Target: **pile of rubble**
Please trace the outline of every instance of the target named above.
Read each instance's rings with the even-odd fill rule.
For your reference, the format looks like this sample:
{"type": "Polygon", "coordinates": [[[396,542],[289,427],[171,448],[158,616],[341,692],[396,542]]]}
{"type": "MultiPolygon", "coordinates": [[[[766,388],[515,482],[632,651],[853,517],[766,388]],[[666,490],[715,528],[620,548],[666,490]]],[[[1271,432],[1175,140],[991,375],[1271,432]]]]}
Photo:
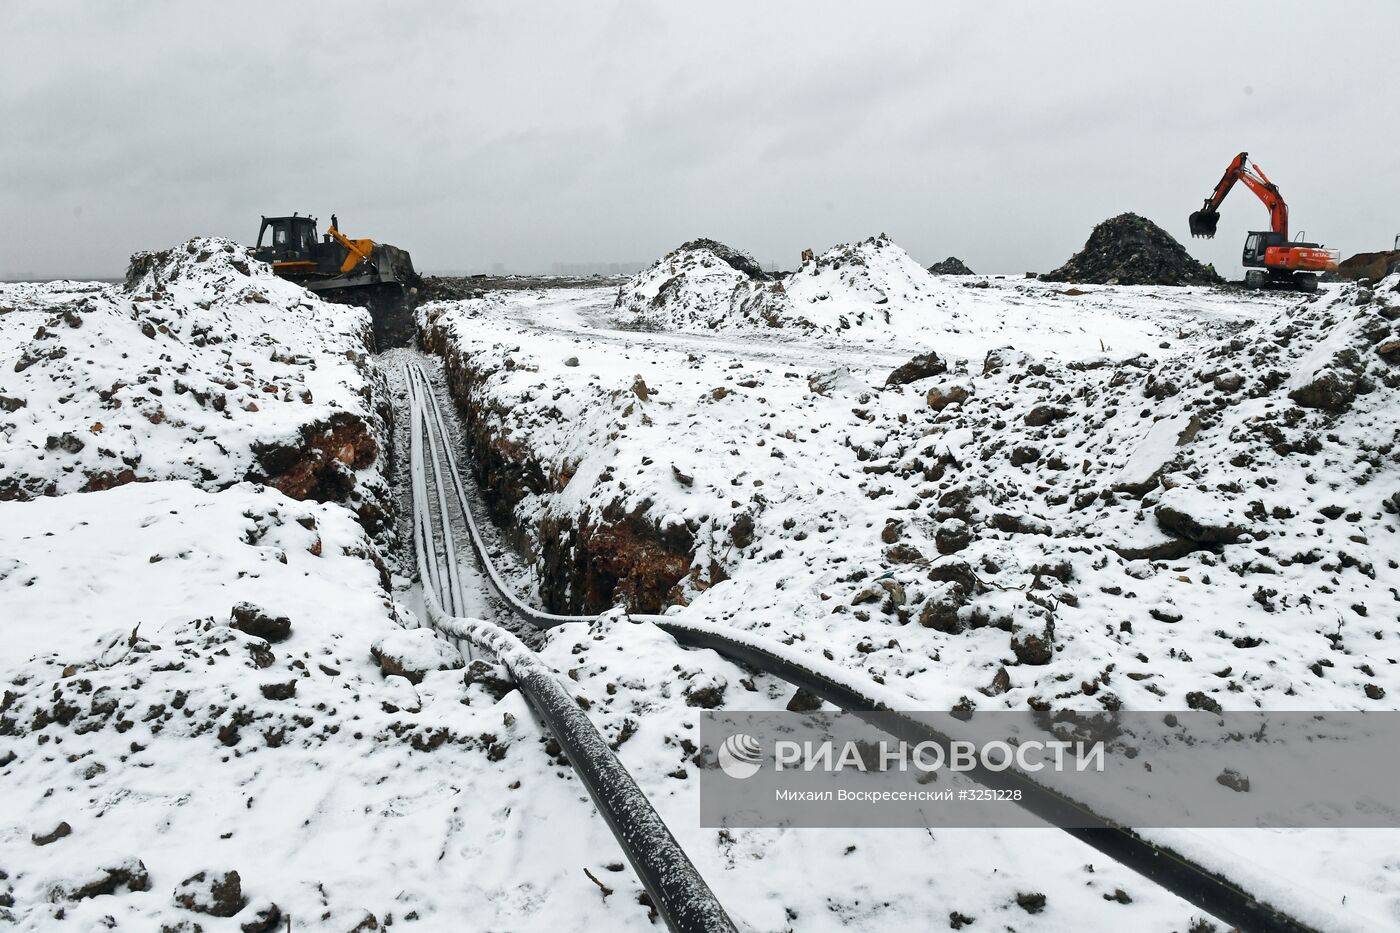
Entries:
{"type": "Polygon", "coordinates": [[[972,275],[976,274],[965,263],[956,257],[951,257],[927,267],[929,272],[936,275],[972,275]]]}
{"type": "Polygon", "coordinates": [[[1061,267],[1040,277],[1044,281],[1128,285],[1218,285],[1222,280],[1213,269],[1194,260],[1180,243],[1164,230],[1148,219],[1132,213],[1124,213],[1098,224],[1082,250],[1061,267]]]}

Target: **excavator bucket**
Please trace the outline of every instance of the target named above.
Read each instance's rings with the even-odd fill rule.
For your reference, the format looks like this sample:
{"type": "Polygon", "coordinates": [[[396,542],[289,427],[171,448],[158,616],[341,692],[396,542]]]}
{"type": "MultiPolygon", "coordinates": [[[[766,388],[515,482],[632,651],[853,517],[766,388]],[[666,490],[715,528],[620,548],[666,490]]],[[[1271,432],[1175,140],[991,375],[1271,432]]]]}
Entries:
{"type": "Polygon", "coordinates": [[[1189,217],[1190,231],[1193,237],[1214,238],[1220,216],[1218,211],[1200,210],[1192,213],[1189,217]]]}
{"type": "Polygon", "coordinates": [[[1215,228],[1221,219],[1221,214],[1216,210],[1199,210],[1191,215],[1191,236],[1196,237],[1204,237],[1208,240],[1215,235],[1215,228]]]}

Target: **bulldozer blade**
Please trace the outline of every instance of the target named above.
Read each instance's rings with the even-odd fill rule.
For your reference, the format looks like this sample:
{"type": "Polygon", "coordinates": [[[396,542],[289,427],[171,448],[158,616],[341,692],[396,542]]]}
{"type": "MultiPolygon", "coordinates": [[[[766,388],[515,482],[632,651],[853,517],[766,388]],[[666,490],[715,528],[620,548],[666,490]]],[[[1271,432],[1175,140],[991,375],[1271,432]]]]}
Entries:
{"type": "Polygon", "coordinates": [[[1189,217],[1190,231],[1193,237],[1214,238],[1220,216],[1218,212],[1201,210],[1192,213],[1189,217]]]}

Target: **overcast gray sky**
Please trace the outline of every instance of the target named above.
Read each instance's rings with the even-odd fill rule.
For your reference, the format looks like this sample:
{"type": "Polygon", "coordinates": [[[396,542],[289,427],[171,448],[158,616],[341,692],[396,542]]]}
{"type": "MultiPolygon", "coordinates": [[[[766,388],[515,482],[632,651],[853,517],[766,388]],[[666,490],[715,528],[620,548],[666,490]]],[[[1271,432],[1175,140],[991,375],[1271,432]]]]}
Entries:
{"type": "Polygon", "coordinates": [[[1400,150],[1395,110],[1400,4],[1392,2],[1140,3],[621,2],[567,3],[26,3],[0,0],[0,278],[116,275],[135,249],[166,247],[198,233],[252,240],[261,213],[338,213],[347,232],[408,248],[420,269],[548,271],[552,262],[649,261],[692,236],[711,236],[792,268],[800,252],[885,231],[925,264],[954,253],[979,271],[1049,270],[1082,246],[1094,222],[1133,210],[1160,222],[1200,257],[1235,275],[1244,232],[1268,225],[1264,208],[1242,187],[1231,194],[1215,241],[1189,240],[1185,222],[1235,153],[1247,148],[1285,192],[1297,228],[1348,253],[1388,247],[1400,228],[1400,150]]]}

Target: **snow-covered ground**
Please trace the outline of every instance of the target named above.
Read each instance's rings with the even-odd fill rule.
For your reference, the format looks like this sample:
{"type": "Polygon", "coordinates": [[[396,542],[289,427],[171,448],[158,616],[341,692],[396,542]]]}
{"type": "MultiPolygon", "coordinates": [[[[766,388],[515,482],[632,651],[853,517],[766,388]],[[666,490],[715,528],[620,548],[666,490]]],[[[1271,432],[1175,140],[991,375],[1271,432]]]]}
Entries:
{"type": "MultiPolygon", "coordinates": [[[[923,708],[1054,708],[1395,709],[1397,674],[1397,396],[1395,278],[1370,289],[1331,286],[1315,299],[1200,288],[1059,286],[997,277],[923,278],[890,243],[859,244],[887,296],[900,276],[916,284],[882,305],[860,279],[810,261],[776,293],[713,257],[674,254],[621,290],[524,292],[422,309],[470,373],[468,404],[508,449],[525,452],[535,477],[514,512],[527,538],[542,528],[591,527],[610,514],[651,525],[657,539],[690,541],[688,570],[671,595],[689,614],[792,642],[900,690],[923,708]],[[754,287],[778,303],[827,294],[822,322],[753,317],[754,287]],[[886,386],[893,368],[932,350],[922,378],[886,386]]],[[[1330,929],[1366,929],[1400,920],[1400,834],[1386,831],[1292,834],[1174,832],[1171,839],[1223,870],[1243,856],[1240,875],[1330,929]]],[[[752,698],[730,691],[724,705],[745,709],[752,698]]],[[[999,835],[976,843],[996,851],[999,835]]]]}
{"type": "MultiPolygon", "coordinates": [[[[94,512],[87,497],[69,496],[6,506],[0,553],[24,555],[0,580],[0,598],[14,610],[5,631],[26,661],[8,666],[0,772],[8,800],[0,830],[0,861],[18,930],[92,929],[111,916],[117,929],[145,930],[194,919],[207,930],[235,930],[271,901],[301,930],[350,931],[368,914],[408,929],[651,930],[635,879],[571,771],[553,756],[517,692],[498,698],[480,685],[464,686],[461,670],[428,673],[418,685],[382,675],[369,649],[402,630],[375,568],[362,557],[371,544],[342,507],[294,501],[250,484],[211,494],[179,481],[133,485],[95,495],[104,506],[94,512]],[[201,870],[214,877],[236,870],[247,906],[229,921],[193,913],[174,902],[175,888],[201,870]],[[70,900],[66,892],[111,868],[141,864],[150,888],[70,900]],[[271,643],[230,627],[231,608],[242,602],[289,621],[289,637],[271,643]],[[42,847],[32,843],[65,822],[71,833],[42,847]],[[584,870],[615,891],[606,899],[584,870]]],[[[552,635],[544,654],[603,729],[731,912],[748,929],[874,930],[916,925],[956,910],[986,921],[999,916],[1021,929],[1070,930],[1142,922],[1142,929],[1173,929],[1190,911],[1111,865],[1042,864],[1034,831],[1006,834],[976,863],[961,856],[970,834],[950,831],[715,832],[696,828],[695,767],[675,737],[695,734],[694,709],[682,700],[686,679],[701,676],[738,686],[746,674],[708,652],[684,652],[652,626],[608,621],[567,626],[552,635]],[[1051,894],[1046,913],[1034,919],[1014,904],[1026,884],[1051,894]],[[1133,893],[1131,906],[1102,899],[1118,887],[1133,893]]],[[[761,682],[745,703],[754,708],[780,708],[788,696],[778,684],[761,682]]]]}
{"type": "MultiPolygon", "coordinates": [[[[633,320],[613,289],[526,291],[424,309],[472,369],[489,429],[534,460],[545,480],[516,507],[526,542],[544,517],[575,523],[586,514],[635,515],[669,541],[694,543],[675,594],[693,616],[763,633],[880,681],[922,706],[1174,708],[1210,700],[1228,708],[1395,708],[1396,495],[1393,360],[1395,285],[1330,290],[1315,302],[1201,289],[1060,287],[993,277],[924,280],[894,245],[880,239],[824,253],[774,293],[806,321],[725,320],[715,327],[663,307],[654,321],[633,320]],[[920,377],[886,388],[891,370],[932,349],[920,377]]],[[[271,903],[299,929],[652,930],[637,882],[578,782],[495,667],[469,669],[416,628],[410,580],[390,581],[386,509],[388,379],[364,348],[364,312],[320,303],[218,241],[199,241],[142,262],[130,288],[65,283],[0,288],[0,500],[0,545],[0,632],[9,650],[0,672],[0,920],[21,929],[273,929],[271,903]]],[[[702,651],[685,651],[651,625],[613,617],[561,626],[538,639],[542,656],[607,737],[742,930],[805,930],[969,929],[1186,931],[1199,912],[1054,830],[700,830],[695,705],[781,710],[793,688],[702,651]]],[[[1170,841],[1330,930],[1377,929],[1400,923],[1400,840],[1395,832],[1171,832],[1170,841]]]]}
{"type": "MultiPolygon", "coordinates": [[[[214,241],[198,241],[155,264],[166,273],[127,289],[67,283],[6,288],[0,325],[16,336],[3,363],[4,420],[6,500],[0,506],[0,632],[7,647],[0,712],[0,923],[21,930],[282,929],[333,931],[378,929],[653,930],[638,884],[581,787],[496,668],[386,675],[378,658],[461,663],[415,627],[410,592],[389,589],[382,535],[372,539],[357,490],[383,483],[387,437],[375,420],[387,381],[362,351],[363,313],[314,301],[214,241]],[[373,457],[318,447],[324,418],[351,411],[373,441],[373,457]],[[262,445],[299,453],[286,472],[258,468],[262,445]],[[132,469],[92,483],[110,459],[132,469]],[[48,447],[48,435],[85,441],[48,447]],[[11,377],[21,354],[34,358],[11,377]]],[[[564,626],[543,639],[542,654],[588,709],[744,930],[882,929],[960,914],[1055,931],[1141,920],[1147,927],[1182,928],[1192,911],[1112,866],[1042,865],[1034,833],[1005,835],[975,863],[960,858],[964,834],[923,832],[724,833],[698,829],[691,695],[720,685],[750,708],[782,708],[792,693],[786,685],[748,674],[709,652],[684,651],[650,625],[611,620],[564,626]],[[1015,898],[1034,889],[1052,895],[1043,914],[1028,915],[1015,898]],[[1134,893],[1131,906],[1103,898],[1119,887],[1134,893]]]]}

